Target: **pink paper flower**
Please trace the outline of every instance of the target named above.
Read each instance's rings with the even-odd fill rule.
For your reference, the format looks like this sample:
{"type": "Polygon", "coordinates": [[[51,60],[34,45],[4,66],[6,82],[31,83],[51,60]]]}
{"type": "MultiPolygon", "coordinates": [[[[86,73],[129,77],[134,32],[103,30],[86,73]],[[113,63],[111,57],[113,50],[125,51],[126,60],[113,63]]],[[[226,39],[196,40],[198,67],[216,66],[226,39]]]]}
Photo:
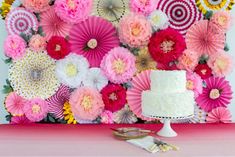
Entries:
{"type": "Polygon", "coordinates": [[[232,70],[233,66],[233,63],[232,56],[231,56],[227,53],[223,51],[220,52],[216,54],[211,56],[208,61],[208,66],[212,69],[212,73],[216,76],[221,77],[228,75],[232,70]]]}
{"type": "Polygon", "coordinates": [[[128,49],[121,47],[117,47],[107,52],[109,53],[105,55],[101,63],[101,69],[104,74],[111,82],[119,84],[122,83],[126,82],[134,75],[136,71],[135,62],[136,59],[135,58],[128,49]]]}
{"type": "Polygon", "coordinates": [[[74,91],[71,96],[69,101],[71,105],[72,111],[76,120],[79,121],[79,119],[88,120],[95,120],[103,111],[104,107],[104,103],[103,103],[101,94],[96,90],[92,88],[82,87],[74,91]]]}
{"type": "Polygon", "coordinates": [[[119,24],[119,37],[121,42],[125,44],[127,44],[131,47],[136,47],[145,46],[147,45],[152,33],[152,30],[151,25],[143,15],[131,14],[129,14],[129,15],[122,18],[119,24]]]}
{"type": "Polygon", "coordinates": [[[105,110],[102,114],[101,112],[100,118],[101,116],[101,123],[106,124],[113,124],[113,113],[111,111],[105,110]]]}
{"type": "Polygon", "coordinates": [[[92,6],[92,0],[56,0],[55,3],[55,11],[58,16],[63,20],[68,23],[72,23],[72,24],[81,22],[81,21],[85,20],[88,16],[91,10],[92,6]]]}
{"type": "Polygon", "coordinates": [[[15,60],[19,59],[23,57],[25,53],[26,45],[25,41],[19,36],[17,35],[9,35],[5,41],[4,44],[4,51],[6,56],[11,58],[15,60]]]}
{"type": "Polygon", "coordinates": [[[31,124],[32,122],[24,115],[22,116],[13,116],[11,119],[10,124],[31,124]]]}
{"type": "Polygon", "coordinates": [[[26,102],[27,101],[16,93],[15,92],[11,92],[6,98],[5,103],[6,110],[10,113],[15,116],[20,116],[24,114],[24,113],[23,109],[26,102]]]}
{"type": "Polygon", "coordinates": [[[183,52],[183,54],[178,58],[178,62],[177,67],[180,69],[190,71],[193,72],[198,63],[199,59],[199,57],[197,53],[191,50],[187,49],[183,52]]]}
{"type": "Polygon", "coordinates": [[[215,24],[220,31],[224,32],[228,31],[228,30],[230,27],[232,22],[232,18],[230,12],[228,11],[221,11],[214,13],[211,19],[211,22],[215,24]]]}
{"type": "Polygon", "coordinates": [[[187,72],[187,84],[186,86],[188,90],[192,90],[194,93],[195,98],[196,98],[201,94],[203,89],[202,84],[203,83],[201,78],[198,74],[190,72],[187,72]]]}
{"type": "Polygon", "coordinates": [[[36,51],[36,52],[45,50],[47,44],[46,41],[45,37],[40,36],[42,35],[36,34],[38,35],[33,35],[30,40],[29,43],[29,47],[35,51],[36,51]]]}
{"type": "Polygon", "coordinates": [[[150,14],[150,13],[156,9],[157,4],[157,0],[131,0],[130,3],[131,12],[132,11],[138,13],[140,13],[146,16],[150,14]]]}
{"type": "Polygon", "coordinates": [[[33,98],[35,99],[32,99],[26,102],[25,106],[24,107],[25,116],[31,121],[34,122],[38,122],[45,118],[47,116],[48,110],[48,103],[42,99],[38,98],[33,98]]]}
{"type": "Polygon", "coordinates": [[[22,3],[24,7],[34,12],[38,12],[36,13],[46,11],[49,7],[50,0],[22,0],[22,3]]]}
{"type": "Polygon", "coordinates": [[[218,107],[214,109],[210,112],[209,112],[207,117],[206,120],[209,123],[231,123],[232,121],[232,116],[230,112],[227,108],[223,107],[218,107]]]}

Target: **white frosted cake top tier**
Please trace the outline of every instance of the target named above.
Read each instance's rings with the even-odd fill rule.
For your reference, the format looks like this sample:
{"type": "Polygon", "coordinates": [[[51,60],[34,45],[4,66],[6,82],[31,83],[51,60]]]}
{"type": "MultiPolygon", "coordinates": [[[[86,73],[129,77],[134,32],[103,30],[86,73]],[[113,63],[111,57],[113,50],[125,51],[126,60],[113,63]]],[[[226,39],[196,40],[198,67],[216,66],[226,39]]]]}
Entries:
{"type": "Polygon", "coordinates": [[[151,91],[159,92],[164,93],[173,93],[184,92],[186,89],[186,71],[181,70],[169,71],[157,70],[153,70],[155,71],[151,71],[150,77],[151,83],[151,91]]]}

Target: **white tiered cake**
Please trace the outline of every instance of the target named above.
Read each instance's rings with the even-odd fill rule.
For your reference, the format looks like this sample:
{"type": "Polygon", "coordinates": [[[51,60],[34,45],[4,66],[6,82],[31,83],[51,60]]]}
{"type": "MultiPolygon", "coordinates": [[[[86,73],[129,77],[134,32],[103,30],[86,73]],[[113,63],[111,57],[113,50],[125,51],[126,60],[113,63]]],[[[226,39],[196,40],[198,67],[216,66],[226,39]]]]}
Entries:
{"type": "Polygon", "coordinates": [[[150,75],[151,85],[151,90],[149,91],[144,91],[142,94],[142,112],[144,116],[148,117],[177,118],[181,118],[190,116],[194,114],[194,106],[195,102],[194,98],[194,94],[193,92],[186,89],[186,72],[184,71],[165,71],[155,70],[157,71],[152,71],[150,75]]]}

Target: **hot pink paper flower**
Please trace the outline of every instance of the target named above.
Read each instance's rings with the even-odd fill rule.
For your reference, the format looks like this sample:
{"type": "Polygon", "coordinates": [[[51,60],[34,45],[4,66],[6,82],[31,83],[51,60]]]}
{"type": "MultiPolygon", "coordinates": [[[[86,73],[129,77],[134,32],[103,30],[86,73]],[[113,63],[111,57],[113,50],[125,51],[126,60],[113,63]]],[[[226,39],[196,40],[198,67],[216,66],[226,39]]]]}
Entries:
{"type": "Polygon", "coordinates": [[[103,73],[111,82],[119,84],[122,83],[126,82],[131,79],[131,78],[135,73],[136,72],[135,61],[136,60],[134,56],[128,49],[121,47],[117,47],[109,51],[109,53],[105,55],[101,63],[101,69],[103,73]]]}
{"type": "Polygon", "coordinates": [[[26,44],[25,42],[20,36],[16,35],[9,35],[5,41],[4,42],[4,51],[6,56],[11,58],[15,60],[20,59],[24,56],[26,48],[26,44]]]}
{"type": "Polygon", "coordinates": [[[230,112],[227,108],[223,107],[218,107],[214,109],[210,112],[209,112],[207,117],[206,120],[209,123],[231,123],[232,121],[232,116],[230,112]]]}
{"type": "Polygon", "coordinates": [[[226,107],[231,102],[232,98],[232,93],[233,93],[228,81],[227,81],[223,78],[215,77],[211,77],[205,80],[206,87],[203,88],[203,90],[202,94],[197,97],[196,101],[197,103],[204,111],[209,112],[213,109],[217,107],[226,107]]]}
{"type": "Polygon", "coordinates": [[[36,52],[45,50],[47,44],[46,41],[45,37],[40,36],[42,35],[36,34],[38,35],[33,35],[30,40],[29,43],[29,47],[35,51],[36,51],[36,52]]]}
{"type": "Polygon", "coordinates": [[[36,13],[46,11],[49,7],[50,0],[23,0],[21,1],[24,7],[34,12],[38,12],[36,13]]]}
{"type": "Polygon", "coordinates": [[[31,121],[34,122],[38,122],[45,118],[47,116],[48,110],[48,103],[42,99],[38,98],[33,98],[35,99],[32,99],[26,102],[25,106],[24,107],[25,116],[31,121]]]}
{"type": "Polygon", "coordinates": [[[128,15],[122,18],[119,24],[119,37],[121,42],[125,44],[127,44],[131,47],[136,47],[145,46],[147,45],[152,33],[152,30],[151,25],[143,15],[131,14],[128,15]]]}
{"type": "Polygon", "coordinates": [[[6,110],[10,113],[15,116],[20,116],[24,114],[24,113],[23,109],[26,102],[27,101],[16,93],[15,92],[11,92],[6,98],[5,103],[6,110]]]}
{"type": "Polygon", "coordinates": [[[221,77],[228,75],[232,70],[233,66],[233,63],[232,56],[231,56],[227,53],[223,51],[220,52],[214,55],[210,56],[210,57],[208,61],[208,66],[212,69],[212,73],[216,76],[221,77]]]}
{"type": "Polygon", "coordinates": [[[150,13],[156,9],[157,4],[157,0],[131,0],[130,3],[131,12],[132,11],[138,13],[140,13],[146,16],[150,14],[150,13]]]}
{"type": "Polygon", "coordinates": [[[63,20],[68,23],[72,23],[72,24],[81,22],[81,21],[85,20],[88,16],[91,10],[92,6],[92,0],[56,0],[55,3],[55,11],[58,16],[63,20]]]}
{"type": "Polygon", "coordinates": [[[31,124],[32,122],[24,115],[22,116],[13,116],[11,119],[10,124],[22,124],[20,125],[24,124],[23,125],[27,124],[31,124]]]}
{"type": "Polygon", "coordinates": [[[229,31],[227,30],[231,27],[232,19],[231,15],[229,11],[219,11],[215,13],[214,13],[211,19],[211,22],[215,24],[220,31],[224,32],[229,31]]]}
{"type": "Polygon", "coordinates": [[[203,88],[202,84],[203,86],[202,82],[203,83],[201,78],[198,74],[190,72],[187,72],[187,84],[186,86],[188,90],[192,90],[194,93],[195,98],[197,98],[202,92],[203,88]]]}
{"type": "Polygon", "coordinates": [[[101,123],[106,124],[113,124],[113,113],[110,111],[105,110],[102,114],[101,112],[100,118],[101,116],[101,123]]]}
{"type": "Polygon", "coordinates": [[[88,120],[95,120],[103,111],[104,107],[104,103],[103,103],[101,94],[96,90],[92,88],[82,87],[74,91],[71,96],[69,101],[71,105],[72,111],[76,120],[79,121],[79,119],[88,120]]]}

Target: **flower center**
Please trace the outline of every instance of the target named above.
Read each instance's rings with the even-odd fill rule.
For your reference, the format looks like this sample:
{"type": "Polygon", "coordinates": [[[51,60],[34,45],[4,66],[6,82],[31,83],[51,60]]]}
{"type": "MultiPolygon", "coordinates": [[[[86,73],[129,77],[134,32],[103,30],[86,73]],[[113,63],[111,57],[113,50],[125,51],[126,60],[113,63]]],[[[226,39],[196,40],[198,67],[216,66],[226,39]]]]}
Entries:
{"type": "Polygon", "coordinates": [[[84,96],[82,100],[81,104],[83,107],[85,111],[90,110],[92,107],[92,100],[91,96],[84,96]]]}
{"type": "Polygon", "coordinates": [[[226,69],[227,64],[225,64],[227,63],[220,59],[217,59],[215,63],[221,71],[225,69],[226,69]]]}
{"type": "Polygon", "coordinates": [[[61,45],[57,44],[56,43],[55,50],[56,51],[61,51],[61,45]]]}
{"type": "Polygon", "coordinates": [[[202,69],[201,72],[203,75],[206,75],[207,71],[206,69],[202,69]]]}
{"type": "Polygon", "coordinates": [[[73,0],[68,0],[67,2],[69,9],[74,10],[76,7],[76,2],[73,0]]]}
{"type": "Polygon", "coordinates": [[[131,28],[131,32],[133,36],[138,36],[140,34],[141,30],[141,25],[138,23],[134,24],[133,25],[131,28]]]}
{"type": "Polygon", "coordinates": [[[184,63],[187,65],[191,65],[193,61],[191,58],[185,55],[186,56],[183,56],[184,63]]]}
{"type": "Polygon", "coordinates": [[[218,23],[223,26],[224,25],[227,23],[227,18],[223,16],[220,16],[218,19],[218,23]]]}
{"type": "Polygon", "coordinates": [[[13,41],[11,43],[11,47],[14,49],[18,48],[17,47],[17,43],[13,41]]]}
{"type": "Polygon", "coordinates": [[[87,42],[87,46],[91,49],[95,49],[96,48],[98,44],[96,39],[91,39],[87,42]]]}
{"type": "Polygon", "coordinates": [[[175,44],[176,43],[170,40],[166,40],[162,42],[160,46],[161,50],[165,53],[167,53],[173,50],[175,44]]]}
{"type": "Polygon", "coordinates": [[[193,81],[189,80],[188,80],[186,84],[187,89],[192,90],[193,90],[194,86],[194,85],[193,81]]]}
{"type": "Polygon", "coordinates": [[[31,80],[36,81],[40,80],[42,77],[42,70],[37,69],[33,69],[30,74],[30,76],[31,80]]]}
{"type": "Polygon", "coordinates": [[[116,93],[112,93],[109,95],[109,99],[113,101],[116,101],[117,100],[117,96],[116,93]]]}
{"type": "Polygon", "coordinates": [[[210,92],[210,93],[209,97],[214,100],[214,99],[218,99],[220,96],[220,91],[217,89],[212,89],[210,92]]]}
{"type": "Polygon", "coordinates": [[[161,18],[160,17],[159,15],[155,15],[152,19],[153,22],[155,23],[159,23],[161,18]]]}
{"type": "Polygon", "coordinates": [[[70,77],[73,77],[77,75],[78,71],[77,67],[72,63],[68,64],[67,64],[65,68],[66,75],[70,77]]]}
{"type": "Polygon", "coordinates": [[[123,74],[125,71],[125,67],[126,65],[123,60],[119,59],[118,59],[114,61],[112,65],[112,67],[117,74],[123,74]]]}
{"type": "Polygon", "coordinates": [[[38,104],[34,104],[32,107],[32,111],[34,114],[38,114],[40,112],[41,108],[38,104]]]}
{"type": "Polygon", "coordinates": [[[149,2],[149,0],[139,0],[140,3],[144,5],[147,5],[149,2]]]}

